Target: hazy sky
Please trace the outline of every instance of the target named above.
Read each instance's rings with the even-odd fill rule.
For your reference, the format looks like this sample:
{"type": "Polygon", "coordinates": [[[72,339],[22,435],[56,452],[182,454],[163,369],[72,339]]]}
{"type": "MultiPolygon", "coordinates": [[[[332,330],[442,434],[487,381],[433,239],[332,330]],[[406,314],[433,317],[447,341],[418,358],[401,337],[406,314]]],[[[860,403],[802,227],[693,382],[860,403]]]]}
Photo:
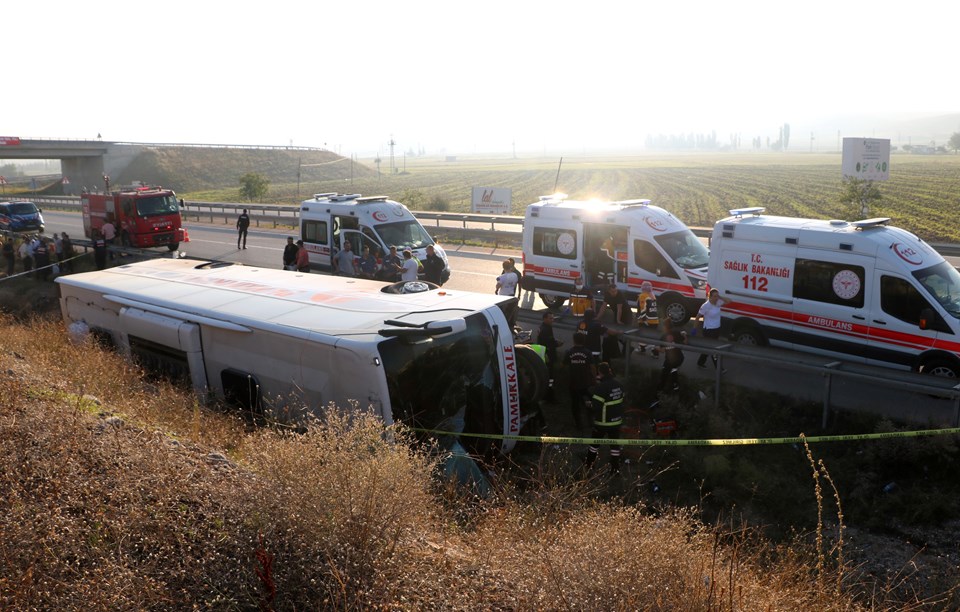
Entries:
{"type": "Polygon", "coordinates": [[[580,150],[641,145],[646,133],[716,132],[721,141],[738,131],[745,142],[756,136],[774,135],[780,124],[802,125],[821,115],[895,112],[957,112],[960,108],[960,82],[954,70],[960,3],[922,0],[905,3],[814,0],[800,3],[726,1],[482,1],[352,0],[241,2],[190,1],[134,2],[20,0],[3,4],[5,87],[0,102],[0,136],[87,138],[128,141],[326,146],[345,154],[384,151],[392,134],[400,151],[422,148],[429,152],[580,150]]]}

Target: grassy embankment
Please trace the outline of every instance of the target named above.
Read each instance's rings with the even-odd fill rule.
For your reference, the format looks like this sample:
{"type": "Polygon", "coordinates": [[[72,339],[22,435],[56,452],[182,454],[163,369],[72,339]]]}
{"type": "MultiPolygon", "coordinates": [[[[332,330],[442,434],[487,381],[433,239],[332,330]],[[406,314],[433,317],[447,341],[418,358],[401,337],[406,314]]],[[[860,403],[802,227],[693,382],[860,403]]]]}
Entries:
{"type": "MultiPolygon", "coordinates": [[[[842,532],[822,525],[816,540],[805,538],[777,546],[763,539],[758,530],[737,524],[704,525],[694,509],[598,499],[598,482],[547,469],[519,486],[501,482],[493,499],[477,500],[438,481],[435,455],[400,432],[388,443],[375,420],[346,423],[332,412],[302,435],[247,427],[241,419],[196,405],[189,393],[149,379],[119,356],[92,345],[70,345],[59,321],[38,319],[22,324],[6,316],[0,322],[4,342],[0,362],[0,488],[0,607],[7,609],[370,609],[444,609],[883,610],[922,608],[915,600],[898,600],[900,584],[867,583],[843,556],[842,532]]],[[[822,507],[833,497],[825,469],[808,456],[807,476],[817,474],[825,492],[816,495],[822,507]]]]}

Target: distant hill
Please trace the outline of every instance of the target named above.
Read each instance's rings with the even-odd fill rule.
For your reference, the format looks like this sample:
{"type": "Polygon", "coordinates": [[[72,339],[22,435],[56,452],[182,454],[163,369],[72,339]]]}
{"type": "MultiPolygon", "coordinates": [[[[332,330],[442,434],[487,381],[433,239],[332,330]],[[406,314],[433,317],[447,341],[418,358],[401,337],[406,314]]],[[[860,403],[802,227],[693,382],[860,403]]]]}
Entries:
{"type": "Polygon", "coordinates": [[[168,187],[180,192],[194,192],[238,187],[240,176],[250,172],[258,173],[264,176],[273,184],[297,183],[299,171],[302,180],[321,181],[375,176],[376,170],[328,151],[273,148],[262,149],[165,146],[144,147],[123,169],[111,175],[113,185],[131,184],[135,181],[168,187]]]}

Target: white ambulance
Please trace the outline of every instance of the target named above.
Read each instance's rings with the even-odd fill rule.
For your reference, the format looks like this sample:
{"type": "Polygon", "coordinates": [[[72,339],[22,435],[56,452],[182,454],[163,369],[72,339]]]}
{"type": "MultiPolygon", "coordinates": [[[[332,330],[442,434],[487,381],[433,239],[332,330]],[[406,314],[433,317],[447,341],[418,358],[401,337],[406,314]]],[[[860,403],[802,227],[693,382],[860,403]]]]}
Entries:
{"type": "Polygon", "coordinates": [[[422,262],[426,257],[426,247],[432,245],[445,264],[442,281],[449,279],[450,270],[446,254],[409,210],[402,204],[382,196],[363,197],[359,194],[320,193],[302,202],[299,214],[300,222],[300,235],[310,255],[311,268],[329,272],[334,269],[333,257],[349,241],[356,256],[361,256],[363,246],[369,246],[372,255],[381,250],[385,256],[389,253],[389,246],[396,246],[399,255],[407,248],[422,262]]]}
{"type": "Polygon", "coordinates": [[[923,240],[905,230],[890,226],[888,217],[853,222],[766,216],[762,207],[731,210],[731,217],[716,222],[712,236],[709,281],[727,302],[722,309],[724,331],[739,343],[778,345],[859,362],[883,365],[953,377],[960,376],[960,273],[923,240]]]}
{"type": "Polygon", "coordinates": [[[647,199],[608,202],[567,200],[564,194],[543,197],[526,208],[523,229],[523,266],[522,289],[537,292],[548,308],[558,310],[572,293],[578,280],[595,291],[614,281],[633,307],[644,281],[650,282],[657,297],[660,317],[668,316],[675,324],[685,323],[704,301],[709,251],[685,224],[667,211],[651,204],[647,199]]]}

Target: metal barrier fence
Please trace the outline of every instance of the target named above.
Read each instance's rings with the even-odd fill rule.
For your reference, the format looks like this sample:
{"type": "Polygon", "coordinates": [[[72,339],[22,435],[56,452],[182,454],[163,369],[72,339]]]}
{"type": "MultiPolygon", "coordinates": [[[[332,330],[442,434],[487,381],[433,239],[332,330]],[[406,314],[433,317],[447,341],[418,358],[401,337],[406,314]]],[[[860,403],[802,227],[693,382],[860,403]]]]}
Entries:
{"type": "MultiPolygon", "coordinates": [[[[662,347],[678,346],[685,353],[716,355],[717,363],[713,373],[713,409],[718,410],[724,393],[733,384],[724,378],[725,363],[747,363],[757,372],[766,367],[777,367],[798,375],[811,375],[822,378],[823,382],[819,392],[822,405],[822,427],[827,428],[831,412],[847,409],[837,405],[834,397],[835,381],[850,381],[871,389],[880,388],[907,393],[914,399],[896,418],[929,425],[931,413],[938,413],[940,424],[944,424],[948,418],[953,427],[960,427],[960,385],[956,380],[911,372],[857,364],[825,358],[818,364],[816,356],[765,347],[755,347],[722,342],[674,345],[643,334],[638,330],[632,329],[620,335],[629,346],[624,363],[624,382],[630,379],[639,362],[631,358],[642,353],[634,348],[639,345],[662,347]]],[[[529,310],[521,310],[520,320],[527,324],[540,324],[539,314],[529,310]]],[[[554,327],[569,332],[574,329],[575,323],[557,322],[554,327]]],[[[815,387],[810,387],[807,394],[814,395],[815,387]]]]}

